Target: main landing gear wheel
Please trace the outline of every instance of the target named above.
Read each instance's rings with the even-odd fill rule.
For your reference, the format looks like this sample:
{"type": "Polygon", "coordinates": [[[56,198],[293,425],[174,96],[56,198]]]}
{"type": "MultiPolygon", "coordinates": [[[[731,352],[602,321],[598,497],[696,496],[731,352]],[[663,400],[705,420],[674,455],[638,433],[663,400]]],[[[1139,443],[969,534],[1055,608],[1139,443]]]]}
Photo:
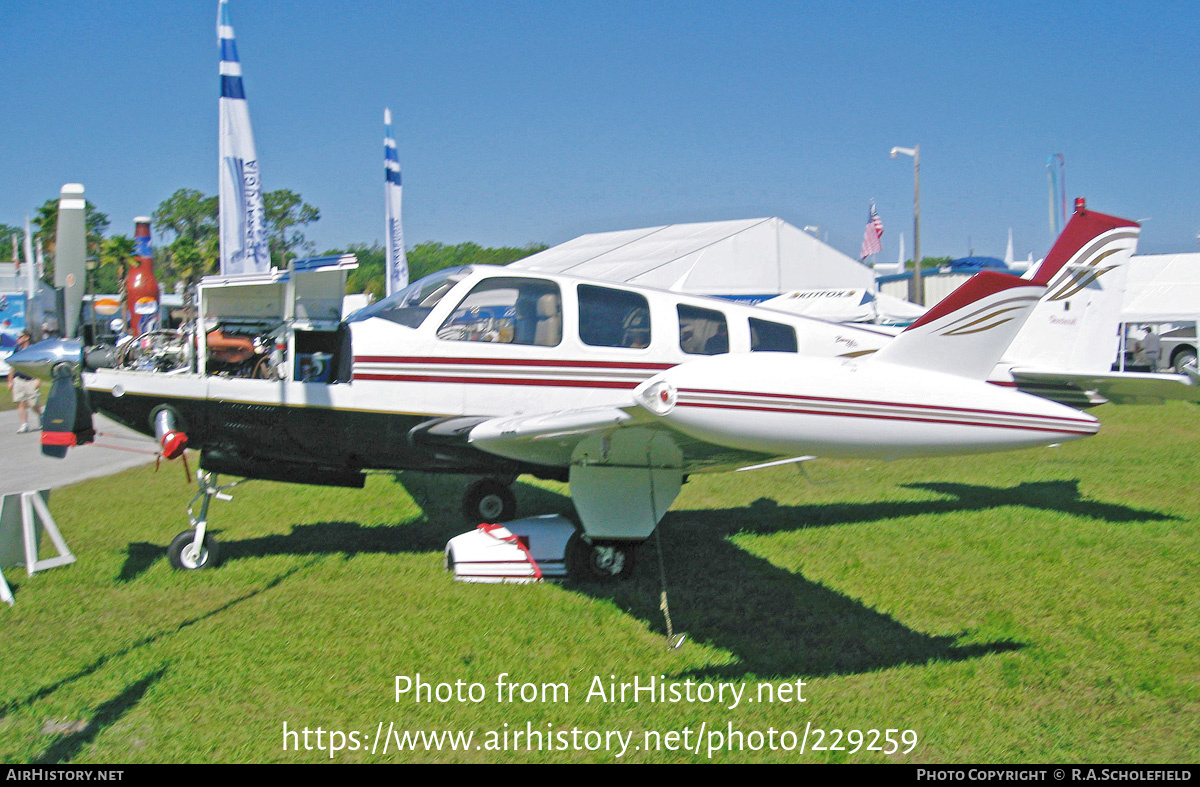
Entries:
{"type": "Polygon", "coordinates": [[[499,523],[512,520],[515,516],[517,508],[516,497],[508,486],[494,479],[484,479],[475,482],[468,487],[463,497],[463,513],[469,522],[478,523],[499,523]]]}
{"type": "Polygon", "coordinates": [[[570,576],[578,580],[610,582],[630,578],[634,569],[637,543],[609,543],[596,545],[588,542],[578,533],[574,533],[568,542],[566,549],[567,570],[570,576]]]}
{"type": "Polygon", "coordinates": [[[216,539],[206,534],[198,552],[193,546],[196,534],[195,530],[188,530],[181,533],[174,538],[168,549],[169,560],[172,567],[178,570],[197,570],[216,566],[219,562],[219,551],[216,539]]]}

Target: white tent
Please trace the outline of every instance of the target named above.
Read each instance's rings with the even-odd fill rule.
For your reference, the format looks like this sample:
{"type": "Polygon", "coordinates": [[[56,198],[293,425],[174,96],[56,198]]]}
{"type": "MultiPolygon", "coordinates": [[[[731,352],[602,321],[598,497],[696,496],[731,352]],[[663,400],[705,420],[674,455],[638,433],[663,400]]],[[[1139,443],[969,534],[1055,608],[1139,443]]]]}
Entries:
{"type": "Polygon", "coordinates": [[[1181,253],[1181,254],[1135,255],[1130,262],[1122,318],[1126,323],[1182,322],[1196,320],[1200,314],[1200,253],[1181,253]]]}
{"type": "Polygon", "coordinates": [[[757,301],[797,289],[826,288],[874,288],[873,270],[777,217],[729,221],[683,224],[584,235],[513,263],[511,267],[653,286],[676,291],[757,301]]]}

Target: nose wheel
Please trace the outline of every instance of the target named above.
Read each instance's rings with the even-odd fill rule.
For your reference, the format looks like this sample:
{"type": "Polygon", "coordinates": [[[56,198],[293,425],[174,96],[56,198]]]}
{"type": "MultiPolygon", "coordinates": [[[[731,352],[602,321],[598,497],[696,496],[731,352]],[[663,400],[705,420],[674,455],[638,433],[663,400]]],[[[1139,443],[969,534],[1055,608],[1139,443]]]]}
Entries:
{"type": "Polygon", "coordinates": [[[168,548],[168,555],[171,566],[178,570],[196,570],[205,568],[214,567],[219,564],[219,551],[216,539],[206,534],[198,548],[196,544],[196,530],[185,530],[175,537],[168,548]]]}
{"type": "Polygon", "coordinates": [[[595,544],[588,542],[578,532],[571,536],[566,549],[566,557],[568,573],[571,577],[585,581],[609,582],[627,579],[633,574],[637,544],[620,542],[595,544]]]}
{"type": "Polygon", "coordinates": [[[509,486],[495,479],[488,478],[477,481],[471,484],[466,491],[463,498],[463,513],[468,522],[477,523],[499,523],[514,520],[517,509],[516,498],[509,486]]]}
{"type": "Polygon", "coordinates": [[[217,474],[197,471],[196,475],[198,490],[187,511],[191,528],[182,532],[175,537],[168,548],[168,556],[171,566],[178,570],[196,570],[215,567],[220,563],[220,553],[217,540],[207,532],[209,505],[213,499],[233,500],[226,491],[241,484],[244,480],[219,486],[217,474]],[[201,503],[199,516],[193,514],[193,509],[197,501],[201,503]]]}

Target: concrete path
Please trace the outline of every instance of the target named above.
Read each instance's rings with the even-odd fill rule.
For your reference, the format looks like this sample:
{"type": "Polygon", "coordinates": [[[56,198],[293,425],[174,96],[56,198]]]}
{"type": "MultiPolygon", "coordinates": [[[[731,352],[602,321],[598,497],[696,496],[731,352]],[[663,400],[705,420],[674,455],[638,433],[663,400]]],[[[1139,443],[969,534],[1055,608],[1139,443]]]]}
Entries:
{"type": "Polygon", "coordinates": [[[51,489],[118,472],[153,461],[157,447],[153,439],[132,431],[100,415],[93,417],[98,436],[95,444],[70,449],[65,459],[50,458],[41,454],[40,432],[16,433],[20,423],[16,409],[9,411],[0,411],[0,495],[43,489],[51,489]]]}

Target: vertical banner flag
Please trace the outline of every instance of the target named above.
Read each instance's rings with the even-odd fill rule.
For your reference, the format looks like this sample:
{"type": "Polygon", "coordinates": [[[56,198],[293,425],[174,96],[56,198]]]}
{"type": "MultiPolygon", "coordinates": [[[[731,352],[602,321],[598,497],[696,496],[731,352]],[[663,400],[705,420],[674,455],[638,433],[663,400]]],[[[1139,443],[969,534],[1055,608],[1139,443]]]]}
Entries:
{"type": "Polygon", "coordinates": [[[876,209],[875,204],[872,200],[869,218],[864,233],[860,259],[866,259],[869,255],[878,253],[882,251],[881,239],[883,232],[883,226],[876,209]]]}
{"type": "Polygon", "coordinates": [[[1049,198],[1049,220],[1051,233],[1055,238],[1065,226],[1067,218],[1066,208],[1065,159],[1062,154],[1052,154],[1047,157],[1046,164],[1050,191],[1049,198]],[[1056,212],[1056,200],[1060,200],[1061,206],[1061,212],[1056,212]]]}
{"type": "Polygon", "coordinates": [[[220,69],[221,95],[219,102],[219,194],[220,272],[225,275],[247,273],[266,272],[270,266],[265,224],[265,214],[259,169],[242,82],[242,74],[226,0],[219,0],[218,36],[221,55],[220,69]]]}
{"type": "Polygon", "coordinates": [[[386,296],[407,287],[409,275],[403,238],[401,218],[402,192],[401,174],[396,145],[392,134],[390,109],[385,109],[385,175],[386,245],[387,258],[385,268],[386,296]]]}

